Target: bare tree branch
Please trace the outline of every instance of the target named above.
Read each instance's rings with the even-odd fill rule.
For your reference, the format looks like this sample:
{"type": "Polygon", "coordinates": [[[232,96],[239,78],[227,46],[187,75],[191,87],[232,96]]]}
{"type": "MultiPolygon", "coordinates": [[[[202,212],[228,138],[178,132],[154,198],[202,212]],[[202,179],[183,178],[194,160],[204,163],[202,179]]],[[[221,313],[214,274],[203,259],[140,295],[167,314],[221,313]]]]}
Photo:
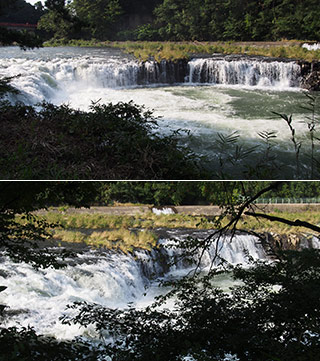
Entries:
{"type": "Polygon", "coordinates": [[[267,214],[251,212],[246,212],[243,214],[250,216],[252,216],[258,218],[262,218],[267,219],[271,221],[275,221],[283,223],[292,226],[300,227],[304,227],[320,233],[320,227],[305,221],[300,221],[302,220],[297,219],[294,221],[289,220],[281,217],[273,216],[267,214]]]}

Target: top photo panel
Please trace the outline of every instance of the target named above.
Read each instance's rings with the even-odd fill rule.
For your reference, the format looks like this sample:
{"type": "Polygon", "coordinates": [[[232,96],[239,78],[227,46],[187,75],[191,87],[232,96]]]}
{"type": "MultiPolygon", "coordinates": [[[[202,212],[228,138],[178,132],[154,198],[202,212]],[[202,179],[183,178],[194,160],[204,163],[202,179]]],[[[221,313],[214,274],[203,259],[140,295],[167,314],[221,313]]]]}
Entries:
{"type": "Polygon", "coordinates": [[[7,180],[281,180],[319,180],[320,174],[320,0],[271,0],[252,1],[232,0],[45,0],[0,0],[0,180],[7,180]]]}

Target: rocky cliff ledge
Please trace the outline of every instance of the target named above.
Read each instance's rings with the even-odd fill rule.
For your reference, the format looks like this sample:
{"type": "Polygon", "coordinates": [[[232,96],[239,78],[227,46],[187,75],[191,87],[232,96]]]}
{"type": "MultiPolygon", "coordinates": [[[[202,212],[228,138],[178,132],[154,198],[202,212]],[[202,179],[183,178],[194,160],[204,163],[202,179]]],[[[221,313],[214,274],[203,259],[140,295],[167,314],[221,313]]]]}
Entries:
{"type": "Polygon", "coordinates": [[[261,239],[264,246],[267,252],[273,249],[292,250],[300,250],[304,248],[319,248],[320,244],[319,240],[316,236],[309,233],[299,233],[281,234],[273,232],[266,232],[260,234],[261,239]]]}
{"type": "Polygon", "coordinates": [[[311,91],[320,91],[320,62],[309,62],[299,61],[299,65],[301,66],[301,87],[304,89],[311,91]]]}

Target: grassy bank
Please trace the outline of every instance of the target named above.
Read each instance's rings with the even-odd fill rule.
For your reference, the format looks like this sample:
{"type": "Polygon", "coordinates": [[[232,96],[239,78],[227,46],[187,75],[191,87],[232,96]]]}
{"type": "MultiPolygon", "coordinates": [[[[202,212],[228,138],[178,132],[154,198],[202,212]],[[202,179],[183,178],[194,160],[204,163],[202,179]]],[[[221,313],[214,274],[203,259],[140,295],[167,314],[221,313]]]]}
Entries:
{"type": "Polygon", "coordinates": [[[132,231],[125,228],[118,228],[120,229],[88,232],[77,230],[67,230],[59,229],[54,231],[53,238],[59,242],[84,243],[95,248],[103,247],[104,248],[116,250],[120,250],[125,253],[131,252],[136,248],[138,248],[150,250],[156,246],[157,242],[157,237],[154,232],[147,230],[142,230],[132,231]]]}
{"type": "Polygon", "coordinates": [[[144,42],[140,41],[113,42],[107,41],[103,42],[95,40],[62,40],[49,41],[44,45],[49,46],[69,46],[92,47],[113,47],[121,49],[127,53],[131,54],[141,61],[145,61],[152,58],[158,61],[163,59],[170,60],[188,59],[193,56],[199,54],[209,55],[214,53],[225,54],[238,54],[254,56],[281,57],[279,58],[298,59],[308,61],[320,61],[320,50],[314,51],[309,51],[301,46],[303,42],[299,41],[263,42],[152,42],[148,41],[144,42]]]}
{"type": "MultiPolygon", "coordinates": [[[[160,227],[173,229],[178,228],[203,229],[214,229],[213,217],[205,217],[180,214],[160,215],[156,215],[152,213],[143,213],[132,216],[124,215],[118,216],[101,214],[97,213],[91,214],[66,214],[59,212],[48,212],[43,216],[46,220],[52,223],[58,223],[61,227],[56,228],[53,235],[54,240],[65,242],[84,243],[96,247],[105,247],[111,249],[120,249],[124,252],[132,251],[135,248],[139,248],[150,249],[156,246],[157,240],[156,228],[160,227]]],[[[259,221],[252,217],[245,217],[238,224],[238,230],[250,231],[252,230],[258,233],[271,232],[281,235],[288,235],[310,233],[310,231],[302,227],[298,227],[294,228],[284,224],[265,220],[259,221]]],[[[319,223],[320,215],[319,211],[298,213],[282,212],[277,211],[270,214],[282,217],[293,221],[298,218],[304,221],[315,224],[319,223]]],[[[221,226],[225,225],[228,219],[225,219],[221,226]]]]}
{"type": "MultiPolygon", "coordinates": [[[[188,215],[183,213],[177,214],[157,215],[150,212],[133,215],[111,215],[99,213],[94,213],[66,214],[59,212],[49,212],[44,215],[45,219],[52,223],[59,223],[65,229],[74,229],[78,228],[87,229],[126,229],[133,228],[154,229],[159,227],[170,228],[174,228],[211,229],[215,227],[213,223],[214,215],[209,217],[188,215]]],[[[298,227],[294,229],[281,223],[273,222],[267,220],[259,221],[252,217],[246,216],[239,224],[239,229],[250,230],[254,230],[259,232],[272,231],[279,233],[286,233],[294,231],[303,232],[304,228],[298,227]]],[[[298,219],[311,223],[318,224],[320,220],[320,212],[316,211],[297,212],[284,212],[277,210],[268,214],[277,216],[292,220],[298,219]]],[[[227,222],[226,218],[222,226],[227,222]]]]}

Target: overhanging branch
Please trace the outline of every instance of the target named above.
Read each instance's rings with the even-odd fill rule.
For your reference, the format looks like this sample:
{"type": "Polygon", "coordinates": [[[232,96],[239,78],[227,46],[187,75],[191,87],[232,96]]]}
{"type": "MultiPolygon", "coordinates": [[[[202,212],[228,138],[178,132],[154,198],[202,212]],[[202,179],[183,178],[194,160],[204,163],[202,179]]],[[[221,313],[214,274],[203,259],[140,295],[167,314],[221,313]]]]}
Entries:
{"type": "Polygon", "coordinates": [[[293,221],[280,217],[268,215],[269,214],[250,212],[248,211],[244,213],[245,215],[252,216],[258,218],[263,218],[272,221],[280,222],[291,226],[302,227],[304,227],[320,233],[320,227],[311,223],[297,219],[293,221]]]}

